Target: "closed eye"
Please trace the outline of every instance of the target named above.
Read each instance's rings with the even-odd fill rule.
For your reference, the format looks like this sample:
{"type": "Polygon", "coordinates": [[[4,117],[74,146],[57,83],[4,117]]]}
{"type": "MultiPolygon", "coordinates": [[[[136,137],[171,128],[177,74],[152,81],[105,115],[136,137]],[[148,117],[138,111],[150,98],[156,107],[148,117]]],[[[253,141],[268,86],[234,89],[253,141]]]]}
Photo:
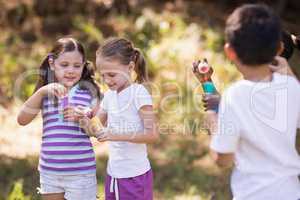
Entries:
{"type": "Polygon", "coordinates": [[[108,73],[107,75],[110,77],[113,77],[117,74],[115,73],[108,73]]]}
{"type": "Polygon", "coordinates": [[[105,73],[101,74],[101,77],[104,78],[105,76],[108,77],[112,78],[117,75],[115,74],[117,73],[108,72],[110,73],[105,73]]]}
{"type": "Polygon", "coordinates": [[[74,65],[75,68],[81,68],[82,65],[74,65]]]}
{"type": "Polygon", "coordinates": [[[61,61],[60,66],[65,67],[67,67],[69,64],[66,62],[62,62],[61,61]]]}

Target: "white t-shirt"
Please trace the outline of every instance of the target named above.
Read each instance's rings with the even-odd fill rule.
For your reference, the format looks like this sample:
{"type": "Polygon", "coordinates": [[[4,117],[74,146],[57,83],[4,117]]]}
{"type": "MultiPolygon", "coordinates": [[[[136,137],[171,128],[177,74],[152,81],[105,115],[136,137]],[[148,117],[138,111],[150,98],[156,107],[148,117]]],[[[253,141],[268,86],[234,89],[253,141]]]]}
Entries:
{"type": "MultiPolygon", "coordinates": [[[[107,112],[107,127],[115,130],[114,133],[121,134],[136,132],[142,133],[144,129],[143,124],[138,112],[141,107],[145,105],[152,105],[152,97],[143,85],[134,83],[118,93],[112,90],[105,92],[103,100],[101,104],[102,109],[107,112]]],[[[142,175],[151,169],[149,160],[148,160],[146,144],[141,144],[126,142],[111,141],[108,143],[109,149],[109,157],[107,169],[107,173],[114,178],[127,178],[142,175]]]]}
{"type": "Polygon", "coordinates": [[[222,153],[235,153],[235,165],[231,179],[231,186],[234,200],[300,200],[300,184],[297,177],[300,173],[300,158],[295,148],[296,132],[297,127],[300,128],[300,84],[295,78],[274,73],[271,82],[254,82],[243,80],[236,83],[227,90],[222,97],[218,119],[218,131],[213,135],[211,143],[211,148],[217,152],[222,153]]]}

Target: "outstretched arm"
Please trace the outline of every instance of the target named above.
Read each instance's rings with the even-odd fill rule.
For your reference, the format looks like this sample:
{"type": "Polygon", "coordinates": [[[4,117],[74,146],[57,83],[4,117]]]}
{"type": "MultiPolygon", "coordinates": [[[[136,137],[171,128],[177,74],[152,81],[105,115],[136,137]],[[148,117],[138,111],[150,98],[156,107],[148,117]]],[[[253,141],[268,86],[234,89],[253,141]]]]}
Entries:
{"type": "Polygon", "coordinates": [[[21,125],[26,125],[32,121],[40,111],[42,99],[44,95],[43,92],[43,90],[39,89],[23,104],[17,118],[18,123],[21,125]]]}

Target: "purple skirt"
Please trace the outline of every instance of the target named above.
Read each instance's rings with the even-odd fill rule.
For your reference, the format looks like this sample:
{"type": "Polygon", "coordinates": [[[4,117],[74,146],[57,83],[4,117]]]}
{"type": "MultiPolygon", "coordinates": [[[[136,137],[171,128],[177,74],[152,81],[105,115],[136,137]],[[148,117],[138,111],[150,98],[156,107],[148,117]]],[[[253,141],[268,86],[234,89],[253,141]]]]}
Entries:
{"type": "Polygon", "coordinates": [[[153,200],[153,174],[151,168],[150,170],[146,172],[146,173],[139,176],[128,178],[112,178],[111,176],[107,175],[106,174],[105,183],[105,200],[153,200]]]}

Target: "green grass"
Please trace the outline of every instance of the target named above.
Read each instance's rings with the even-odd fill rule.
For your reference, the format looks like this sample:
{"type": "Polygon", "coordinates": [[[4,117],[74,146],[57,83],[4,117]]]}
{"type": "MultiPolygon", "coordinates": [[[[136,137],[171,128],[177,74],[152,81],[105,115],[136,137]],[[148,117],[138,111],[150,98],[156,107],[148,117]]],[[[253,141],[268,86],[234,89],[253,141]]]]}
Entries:
{"type": "MultiPolygon", "coordinates": [[[[229,174],[223,175],[213,172],[207,168],[197,165],[197,159],[207,156],[207,152],[202,150],[197,149],[196,142],[192,140],[182,141],[175,140],[175,146],[178,145],[182,147],[181,149],[174,147],[167,150],[174,152],[172,154],[168,153],[168,159],[160,159],[159,156],[151,156],[151,163],[154,173],[154,187],[155,199],[162,200],[176,199],[180,200],[193,199],[199,199],[200,197],[204,200],[208,200],[211,195],[216,194],[218,198],[216,199],[229,200],[230,196],[227,178],[229,174]]],[[[3,156],[0,158],[0,175],[3,179],[0,184],[0,200],[40,200],[41,198],[36,189],[39,185],[39,175],[37,169],[38,157],[32,157],[24,159],[15,159],[3,156]]],[[[104,179],[106,168],[107,157],[102,156],[97,158],[97,166],[98,190],[100,199],[103,199],[104,195],[104,179]]]]}

